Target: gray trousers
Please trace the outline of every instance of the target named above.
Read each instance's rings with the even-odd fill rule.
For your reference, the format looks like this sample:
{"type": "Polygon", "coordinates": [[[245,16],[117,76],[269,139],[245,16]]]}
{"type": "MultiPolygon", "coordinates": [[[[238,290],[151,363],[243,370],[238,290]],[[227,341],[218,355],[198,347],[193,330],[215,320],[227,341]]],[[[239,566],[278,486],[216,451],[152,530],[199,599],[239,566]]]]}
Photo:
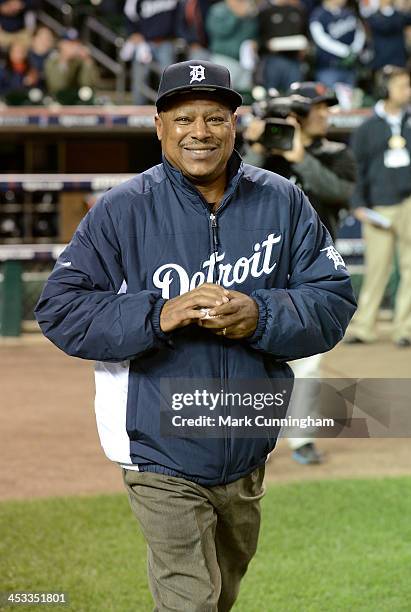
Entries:
{"type": "Polygon", "coordinates": [[[123,469],[123,478],[129,497],[130,503],[147,543],[147,566],[150,589],[155,603],[155,612],[228,612],[232,607],[238,595],[241,580],[256,550],[260,524],[260,500],[264,494],[264,465],[247,476],[227,485],[221,485],[207,488],[184,479],[158,474],[123,469]]]}

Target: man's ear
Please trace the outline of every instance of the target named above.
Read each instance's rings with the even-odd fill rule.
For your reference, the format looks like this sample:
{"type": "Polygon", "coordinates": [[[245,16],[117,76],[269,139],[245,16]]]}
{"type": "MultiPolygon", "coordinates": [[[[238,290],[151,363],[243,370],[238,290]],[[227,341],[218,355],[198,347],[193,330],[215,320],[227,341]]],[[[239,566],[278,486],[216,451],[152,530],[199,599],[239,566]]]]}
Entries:
{"type": "Polygon", "coordinates": [[[163,128],[163,122],[161,117],[160,114],[156,114],[154,119],[157,135],[158,140],[160,141],[162,140],[163,128]]]}
{"type": "Polygon", "coordinates": [[[235,111],[232,115],[232,125],[235,132],[236,130],[238,118],[238,115],[235,111]]]}

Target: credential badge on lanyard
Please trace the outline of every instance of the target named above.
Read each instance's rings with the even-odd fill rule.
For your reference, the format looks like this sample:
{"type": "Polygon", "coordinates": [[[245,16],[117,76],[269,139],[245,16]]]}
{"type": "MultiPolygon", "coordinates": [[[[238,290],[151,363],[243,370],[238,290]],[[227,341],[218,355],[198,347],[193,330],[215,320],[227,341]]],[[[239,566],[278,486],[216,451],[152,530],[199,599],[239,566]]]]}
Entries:
{"type": "Polygon", "coordinates": [[[401,134],[401,123],[390,123],[390,126],[392,134],[388,142],[388,148],[384,154],[384,165],[388,168],[397,168],[409,166],[411,162],[409,150],[406,147],[407,143],[406,139],[401,134]]]}

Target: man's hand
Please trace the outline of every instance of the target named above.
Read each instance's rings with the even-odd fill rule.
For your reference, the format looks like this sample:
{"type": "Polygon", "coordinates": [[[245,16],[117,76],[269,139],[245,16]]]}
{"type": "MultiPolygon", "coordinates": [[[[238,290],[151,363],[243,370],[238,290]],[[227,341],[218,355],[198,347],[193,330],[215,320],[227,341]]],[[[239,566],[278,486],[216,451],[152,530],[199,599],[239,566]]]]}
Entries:
{"type": "Polygon", "coordinates": [[[204,312],[199,311],[202,308],[210,308],[219,307],[229,301],[229,292],[223,287],[219,285],[208,283],[204,283],[198,287],[182,295],[167,301],[162,308],[160,318],[160,327],[163,332],[169,332],[175,329],[186,326],[204,317],[204,312]]]}
{"type": "Polygon", "coordinates": [[[87,46],[83,44],[79,44],[77,51],[77,57],[87,62],[91,60],[90,51],[87,46]]]}
{"type": "Polygon", "coordinates": [[[31,87],[35,86],[38,83],[39,77],[38,71],[32,68],[28,72],[24,78],[23,77],[23,82],[25,86],[31,87]]]}
{"type": "Polygon", "coordinates": [[[130,35],[126,41],[127,42],[129,42],[135,45],[139,44],[146,41],[145,40],[144,37],[139,33],[135,32],[130,35]]]}
{"type": "MultiPolygon", "coordinates": [[[[293,125],[295,130],[294,133],[293,146],[291,150],[285,151],[281,149],[270,149],[270,154],[280,156],[282,157],[291,163],[299,163],[303,161],[305,153],[305,150],[302,138],[301,127],[296,118],[290,115],[286,120],[289,124],[293,125]]],[[[254,118],[249,124],[243,134],[244,138],[253,144],[251,146],[256,153],[265,153],[264,147],[261,144],[257,142],[264,132],[265,123],[262,119],[254,118]]]]}
{"type": "Polygon", "coordinates": [[[244,131],[243,136],[245,140],[256,143],[262,135],[264,131],[265,127],[265,122],[259,118],[253,117],[249,123],[244,131]]]}
{"type": "Polygon", "coordinates": [[[257,326],[259,314],[259,310],[256,302],[249,296],[238,291],[230,290],[228,293],[229,301],[219,306],[215,306],[209,311],[209,315],[216,318],[196,320],[198,325],[215,333],[231,339],[240,339],[250,337],[254,332],[257,326]]]}
{"type": "Polygon", "coordinates": [[[358,55],[351,51],[347,57],[342,59],[339,63],[339,65],[343,68],[347,69],[351,69],[354,67],[358,60],[358,55]]]}
{"type": "Polygon", "coordinates": [[[74,59],[78,57],[78,47],[77,43],[73,43],[73,41],[66,41],[64,40],[61,42],[59,58],[61,64],[66,64],[74,59]]]}
{"type": "Polygon", "coordinates": [[[361,222],[368,222],[369,220],[367,214],[367,208],[365,207],[358,207],[352,212],[353,216],[361,222]]]}
{"type": "Polygon", "coordinates": [[[300,125],[297,120],[293,117],[288,117],[287,122],[294,126],[295,131],[294,134],[293,145],[292,149],[287,151],[276,149],[272,149],[271,153],[275,155],[279,155],[291,163],[299,163],[303,161],[305,153],[302,137],[301,129],[300,125]]]}

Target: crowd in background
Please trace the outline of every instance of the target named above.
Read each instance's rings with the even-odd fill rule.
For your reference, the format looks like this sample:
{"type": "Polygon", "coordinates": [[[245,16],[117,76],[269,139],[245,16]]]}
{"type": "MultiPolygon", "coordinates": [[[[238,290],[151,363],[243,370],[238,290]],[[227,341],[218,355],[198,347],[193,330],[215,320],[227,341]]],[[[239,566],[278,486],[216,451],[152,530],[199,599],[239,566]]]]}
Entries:
{"type": "Polygon", "coordinates": [[[98,69],[86,45],[81,41],[79,32],[73,28],[66,28],[61,36],[57,36],[51,29],[38,22],[36,18],[36,10],[40,4],[37,0],[0,0],[0,49],[2,61],[0,67],[0,96],[8,103],[37,102],[39,98],[34,95],[26,96],[30,92],[45,93],[52,97],[62,94],[61,102],[75,102],[74,97],[70,98],[70,92],[77,92],[81,86],[98,87],[99,76],[98,69]]]}
{"type": "MultiPolygon", "coordinates": [[[[95,0],[90,4],[98,6],[102,18],[113,12],[120,15],[120,29],[125,41],[120,56],[129,65],[131,99],[136,104],[152,103],[145,87],[153,81],[153,65],[159,72],[166,65],[182,59],[208,59],[227,66],[232,74],[233,86],[244,94],[246,103],[255,84],[283,92],[287,90],[291,82],[312,79],[336,88],[338,97],[349,105],[367,104],[367,95],[372,98],[375,73],[385,65],[408,66],[411,49],[411,4],[410,0],[285,0],[129,0],[115,3],[111,0],[95,0]],[[352,97],[353,90],[360,91],[359,101],[352,97]]],[[[0,0],[0,97],[13,104],[13,94],[36,88],[54,98],[82,87],[99,88],[99,68],[77,29],[69,28],[58,36],[36,18],[38,8],[47,9],[40,0],[0,0]]],[[[61,101],[69,103],[70,99],[63,96],[61,101]]]]}
{"type": "Polygon", "coordinates": [[[374,73],[387,64],[405,66],[409,56],[407,40],[411,41],[408,29],[411,24],[410,2],[390,0],[370,0],[357,3],[344,0],[226,0],[218,2],[207,0],[171,0],[165,3],[160,0],[127,0],[124,11],[127,19],[129,59],[132,63],[131,85],[134,103],[146,102],[142,85],[149,76],[149,64],[153,59],[162,68],[178,59],[178,49],[174,43],[177,38],[185,42],[185,59],[208,59],[227,66],[231,73],[234,87],[244,95],[247,101],[253,86],[258,85],[284,92],[292,82],[313,79],[332,87],[337,86],[337,95],[349,105],[353,104],[352,93],[356,85],[372,96],[374,73]]]}

